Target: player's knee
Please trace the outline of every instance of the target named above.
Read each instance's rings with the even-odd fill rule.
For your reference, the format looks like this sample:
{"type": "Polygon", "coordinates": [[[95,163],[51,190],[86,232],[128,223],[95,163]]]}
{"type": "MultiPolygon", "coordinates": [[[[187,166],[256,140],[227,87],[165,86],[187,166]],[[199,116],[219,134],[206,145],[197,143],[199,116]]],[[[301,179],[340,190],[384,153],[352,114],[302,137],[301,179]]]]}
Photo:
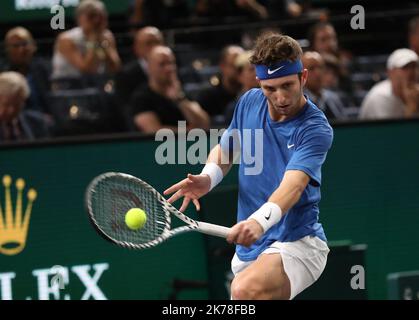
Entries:
{"type": "Polygon", "coordinates": [[[243,278],[241,279],[236,279],[232,282],[231,287],[231,294],[233,300],[251,300],[264,299],[264,292],[262,287],[253,281],[250,281],[250,279],[243,278]]]}
{"type": "Polygon", "coordinates": [[[269,289],[263,286],[260,281],[251,277],[236,277],[233,281],[231,285],[231,295],[233,300],[289,300],[291,292],[289,282],[284,281],[280,284],[269,289]]]}

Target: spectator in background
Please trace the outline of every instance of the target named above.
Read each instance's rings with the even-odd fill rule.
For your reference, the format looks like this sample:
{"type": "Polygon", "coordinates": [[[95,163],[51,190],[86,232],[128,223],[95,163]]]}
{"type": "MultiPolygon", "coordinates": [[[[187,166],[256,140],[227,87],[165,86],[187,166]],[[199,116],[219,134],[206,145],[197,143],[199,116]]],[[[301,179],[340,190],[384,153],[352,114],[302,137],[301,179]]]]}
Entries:
{"type": "Polygon", "coordinates": [[[349,94],[352,94],[352,85],[350,79],[349,65],[352,58],[351,53],[345,50],[340,49],[335,29],[331,23],[327,22],[318,22],[310,28],[308,36],[311,51],[315,51],[322,55],[332,55],[337,59],[339,68],[339,88],[349,94]]]}
{"type": "Polygon", "coordinates": [[[134,92],[147,84],[148,78],[148,64],[146,58],[153,47],[157,45],[163,45],[164,41],[163,36],[159,29],[151,26],[147,26],[140,29],[135,33],[134,38],[133,50],[136,59],[126,64],[116,76],[115,87],[115,92],[117,96],[118,103],[121,105],[128,103],[134,92]]]}
{"type": "Polygon", "coordinates": [[[340,82],[340,68],[338,59],[334,55],[328,54],[324,54],[322,57],[324,61],[323,84],[324,89],[329,90],[337,94],[344,105],[346,110],[350,112],[352,116],[357,116],[359,110],[359,106],[356,106],[353,100],[349,94],[353,91],[346,92],[341,89],[340,82]]]}
{"type": "Polygon", "coordinates": [[[409,21],[408,40],[410,49],[414,51],[419,55],[419,16],[416,16],[409,21]]]}
{"type": "Polygon", "coordinates": [[[337,58],[333,55],[329,54],[324,54],[323,53],[322,58],[324,61],[323,84],[325,88],[334,91],[339,89],[339,81],[340,71],[339,62],[337,58]]]}
{"type": "Polygon", "coordinates": [[[87,75],[109,75],[115,73],[120,67],[120,59],[116,47],[115,39],[112,33],[108,28],[108,23],[107,12],[105,6],[101,1],[95,0],[83,0],[76,9],[77,24],[78,26],[68,31],[61,33],[58,37],[55,44],[53,60],[53,79],[68,78],[80,78],[87,75]]]}
{"type": "Polygon", "coordinates": [[[325,114],[329,120],[342,120],[347,118],[344,105],[337,94],[329,90],[324,88],[324,79],[325,63],[323,58],[318,52],[312,51],[308,51],[303,54],[302,58],[303,66],[308,70],[309,74],[304,90],[309,99],[317,105],[325,114]]]}
{"type": "Polygon", "coordinates": [[[33,110],[25,110],[25,104],[30,95],[30,90],[27,81],[20,73],[9,71],[0,73],[0,142],[7,142],[29,140],[46,137],[49,135],[49,127],[43,116],[40,112],[33,110]]]}
{"type": "Polygon", "coordinates": [[[395,50],[389,57],[387,61],[387,70],[389,79],[380,82],[373,86],[373,87],[366,96],[362,104],[360,112],[360,118],[372,120],[378,119],[411,118],[419,115],[419,86],[417,83],[418,69],[418,56],[414,51],[404,48],[395,50]]]}
{"type": "Polygon", "coordinates": [[[227,107],[225,117],[225,123],[228,124],[231,122],[234,112],[236,104],[241,96],[250,89],[260,87],[256,76],[255,65],[251,64],[249,60],[252,55],[252,51],[245,51],[236,58],[235,64],[238,70],[238,79],[241,85],[241,89],[236,98],[235,101],[231,102],[227,107]]]}
{"type": "Polygon", "coordinates": [[[174,55],[171,49],[165,46],[155,46],[151,51],[148,57],[148,65],[149,75],[148,86],[135,94],[130,103],[130,108],[132,119],[136,129],[142,132],[149,133],[154,133],[160,129],[165,128],[169,128],[176,131],[178,127],[178,121],[186,120],[188,129],[197,128],[209,129],[209,118],[207,114],[200,106],[197,102],[188,100],[183,91],[179,80],[176,73],[177,69],[174,55]]]}
{"type": "Polygon", "coordinates": [[[235,64],[237,57],[245,51],[241,46],[229,45],[223,49],[220,56],[219,65],[221,75],[221,79],[213,86],[200,92],[197,98],[198,102],[211,117],[213,123],[224,123],[224,114],[229,103],[235,100],[241,89],[241,85],[238,78],[238,70],[235,64]]]}
{"type": "Polygon", "coordinates": [[[20,73],[25,76],[30,89],[30,95],[26,103],[26,109],[35,110],[47,114],[51,111],[49,111],[47,96],[50,86],[50,66],[45,60],[38,58],[34,58],[37,47],[31,33],[26,28],[20,27],[16,27],[11,29],[6,33],[4,41],[6,52],[6,63],[0,67],[0,71],[15,71],[20,73]]]}

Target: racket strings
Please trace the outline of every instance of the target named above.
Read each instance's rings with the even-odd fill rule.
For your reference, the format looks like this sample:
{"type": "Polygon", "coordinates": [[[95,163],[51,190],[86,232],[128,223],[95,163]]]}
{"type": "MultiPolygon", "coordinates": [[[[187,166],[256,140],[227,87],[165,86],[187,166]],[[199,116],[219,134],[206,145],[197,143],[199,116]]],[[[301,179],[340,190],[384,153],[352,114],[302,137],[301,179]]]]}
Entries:
{"type": "Polygon", "coordinates": [[[91,203],[94,214],[95,222],[108,236],[118,241],[136,244],[142,244],[157,240],[169,227],[170,222],[168,215],[164,210],[163,205],[159,202],[157,194],[151,189],[134,180],[127,179],[116,176],[111,176],[101,181],[96,185],[95,190],[92,194],[92,199],[91,203]],[[133,230],[129,229],[125,222],[125,213],[132,208],[141,208],[146,212],[147,220],[144,226],[138,230],[133,230]]]}

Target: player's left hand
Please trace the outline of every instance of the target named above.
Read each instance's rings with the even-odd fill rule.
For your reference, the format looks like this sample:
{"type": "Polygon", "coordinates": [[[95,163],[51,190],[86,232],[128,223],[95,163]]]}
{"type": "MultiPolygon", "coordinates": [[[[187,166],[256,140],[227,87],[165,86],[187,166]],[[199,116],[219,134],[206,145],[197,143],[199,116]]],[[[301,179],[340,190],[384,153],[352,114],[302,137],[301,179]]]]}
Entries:
{"type": "Polygon", "coordinates": [[[263,228],[256,220],[250,219],[248,220],[242,221],[233,226],[226,240],[230,243],[234,243],[242,245],[248,247],[256,241],[261,237],[263,233],[263,228]]]}

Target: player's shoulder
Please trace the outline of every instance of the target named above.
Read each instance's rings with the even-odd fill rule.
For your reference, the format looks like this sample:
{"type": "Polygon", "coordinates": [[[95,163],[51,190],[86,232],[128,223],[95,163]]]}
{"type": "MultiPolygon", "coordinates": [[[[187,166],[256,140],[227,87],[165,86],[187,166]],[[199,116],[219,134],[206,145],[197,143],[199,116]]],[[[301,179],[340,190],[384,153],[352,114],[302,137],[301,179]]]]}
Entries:
{"type": "Polygon", "coordinates": [[[263,102],[264,102],[266,98],[260,88],[255,88],[249,90],[242,95],[239,99],[238,103],[238,107],[242,109],[252,108],[254,111],[257,105],[263,106],[263,102]]]}
{"type": "Polygon", "coordinates": [[[311,100],[307,99],[307,103],[308,105],[306,111],[304,115],[304,120],[302,122],[300,127],[301,131],[316,131],[319,133],[327,134],[333,136],[333,130],[324,113],[318,106],[314,104],[311,100]]]}
{"type": "Polygon", "coordinates": [[[254,88],[247,91],[241,96],[241,100],[243,100],[247,102],[251,102],[253,103],[259,100],[264,100],[265,98],[265,97],[261,89],[259,88],[254,88]]]}

